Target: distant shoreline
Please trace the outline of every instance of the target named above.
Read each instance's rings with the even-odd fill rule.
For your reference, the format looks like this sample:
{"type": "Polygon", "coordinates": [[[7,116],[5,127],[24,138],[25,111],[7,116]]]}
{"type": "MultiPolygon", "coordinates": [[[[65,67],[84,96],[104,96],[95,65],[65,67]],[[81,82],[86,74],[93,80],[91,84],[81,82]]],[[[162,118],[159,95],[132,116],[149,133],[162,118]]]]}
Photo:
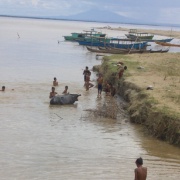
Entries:
{"type": "Polygon", "coordinates": [[[146,23],[148,24],[142,23],[133,23],[117,22],[110,22],[106,21],[108,22],[104,21],[105,22],[101,21],[86,20],[82,20],[68,19],[63,18],[47,17],[35,17],[25,16],[21,16],[5,15],[0,15],[0,17],[15,18],[30,19],[35,19],[50,20],[54,20],[59,21],[57,20],[64,21],[71,21],[86,22],[91,22],[102,23],[106,24],[104,23],[120,24],[136,25],[145,25],[149,26],[162,27],[175,27],[180,28],[180,25],[176,24],[165,24],[161,23],[157,24],[146,23]]]}

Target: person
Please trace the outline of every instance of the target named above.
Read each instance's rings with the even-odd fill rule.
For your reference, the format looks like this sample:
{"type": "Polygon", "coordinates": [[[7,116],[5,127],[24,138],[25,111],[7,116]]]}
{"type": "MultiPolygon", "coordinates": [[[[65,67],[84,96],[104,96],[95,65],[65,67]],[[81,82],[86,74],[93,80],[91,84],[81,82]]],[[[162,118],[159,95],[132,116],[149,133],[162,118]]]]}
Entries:
{"type": "Polygon", "coordinates": [[[88,91],[90,87],[91,89],[94,85],[91,83],[90,82],[90,73],[88,73],[87,72],[86,76],[85,80],[86,79],[85,83],[86,91],[88,91]]]}
{"type": "Polygon", "coordinates": [[[135,161],[137,168],[135,170],[135,180],[146,180],[147,176],[147,168],[142,166],[143,164],[143,160],[141,157],[139,158],[135,161]]]}
{"type": "Polygon", "coordinates": [[[56,78],[57,77],[54,77],[53,86],[58,86],[58,82],[56,78]]]}
{"type": "Polygon", "coordinates": [[[5,91],[5,86],[2,86],[2,90],[0,90],[1,91],[5,91]]]}
{"type": "Polygon", "coordinates": [[[85,84],[86,82],[86,75],[89,75],[87,74],[91,75],[91,73],[88,68],[88,66],[87,65],[84,71],[83,70],[84,80],[85,84]]]}
{"type": "Polygon", "coordinates": [[[110,94],[111,87],[110,83],[106,82],[106,86],[105,84],[106,89],[105,87],[106,96],[109,96],[110,94]]]}
{"type": "Polygon", "coordinates": [[[111,83],[110,88],[111,96],[113,96],[114,97],[116,93],[116,89],[111,83]]]}
{"type": "Polygon", "coordinates": [[[68,86],[65,86],[65,90],[61,93],[64,94],[69,94],[68,90],[68,86]]]}
{"type": "MultiPolygon", "coordinates": [[[[127,66],[124,66],[124,68],[120,68],[119,73],[118,72],[119,79],[123,76],[124,70],[127,70],[127,66]]],[[[119,68],[118,67],[118,69],[119,69],[119,68]]]]}
{"type": "Polygon", "coordinates": [[[49,98],[50,98],[54,97],[57,93],[56,91],[55,93],[55,87],[52,87],[52,91],[50,93],[49,98]]]}
{"type": "Polygon", "coordinates": [[[97,80],[98,84],[98,98],[100,96],[101,98],[102,86],[103,82],[103,78],[101,74],[99,74],[99,76],[97,80]]]}

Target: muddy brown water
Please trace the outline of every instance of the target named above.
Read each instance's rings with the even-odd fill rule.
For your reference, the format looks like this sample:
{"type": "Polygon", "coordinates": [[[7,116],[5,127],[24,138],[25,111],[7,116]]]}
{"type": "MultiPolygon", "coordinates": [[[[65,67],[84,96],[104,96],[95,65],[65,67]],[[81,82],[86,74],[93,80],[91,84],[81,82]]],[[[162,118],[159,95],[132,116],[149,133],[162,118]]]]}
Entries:
{"type": "MultiPolygon", "coordinates": [[[[102,62],[96,59],[94,54],[87,52],[85,48],[81,47],[76,43],[64,42],[62,35],[68,34],[74,30],[78,32],[91,27],[100,25],[95,23],[38,20],[22,19],[0,18],[1,25],[0,30],[0,86],[6,85],[6,92],[0,92],[0,179],[4,180],[53,179],[134,179],[135,159],[141,156],[144,160],[144,166],[148,166],[148,179],[152,180],[177,179],[180,177],[180,152],[179,148],[173,146],[155,139],[144,133],[142,127],[138,125],[131,124],[127,113],[122,110],[121,104],[124,103],[121,98],[116,97],[120,105],[121,110],[117,119],[100,118],[89,116],[85,109],[93,109],[107,101],[109,97],[97,98],[97,89],[93,88],[87,93],[83,87],[83,78],[82,74],[83,70],[86,65],[91,68],[95,64],[99,64],[102,62]],[[65,85],[69,85],[69,93],[80,93],[79,101],[73,105],[63,106],[50,106],[48,98],[52,83],[53,77],[57,77],[60,85],[55,90],[61,95],[65,85]],[[17,36],[17,31],[20,36],[20,40],[17,36]],[[60,41],[59,45],[56,40],[60,41]]],[[[96,75],[93,73],[91,79],[95,85],[96,75]]]]}

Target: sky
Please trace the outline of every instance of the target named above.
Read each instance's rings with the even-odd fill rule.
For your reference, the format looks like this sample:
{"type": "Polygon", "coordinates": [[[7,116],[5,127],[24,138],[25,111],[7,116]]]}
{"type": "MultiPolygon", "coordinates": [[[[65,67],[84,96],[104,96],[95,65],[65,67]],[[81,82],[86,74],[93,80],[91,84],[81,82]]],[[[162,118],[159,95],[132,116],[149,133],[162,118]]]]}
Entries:
{"type": "Polygon", "coordinates": [[[101,10],[115,13],[115,14],[123,16],[129,18],[131,18],[142,21],[150,21],[156,23],[180,24],[180,0],[0,0],[0,15],[7,15],[26,16],[47,17],[64,16],[66,17],[75,15],[80,13],[87,12],[93,9],[98,17],[98,10],[101,10]]]}

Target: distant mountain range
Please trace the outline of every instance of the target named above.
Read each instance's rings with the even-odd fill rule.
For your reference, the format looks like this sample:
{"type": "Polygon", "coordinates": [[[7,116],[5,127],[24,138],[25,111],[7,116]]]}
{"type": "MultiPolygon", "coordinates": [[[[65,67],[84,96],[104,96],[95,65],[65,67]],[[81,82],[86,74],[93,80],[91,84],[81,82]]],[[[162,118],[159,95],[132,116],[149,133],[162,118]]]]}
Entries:
{"type": "Polygon", "coordinates": [[[74,15],[68,16],[25,16],[7,15],[0,15],[0,16],[5,17],[11,17],[26,18],[45,19],[65,20],[76,21],[84,21],[97,22],[116,23],[133,24],[148,25],[167,26],[174,26],[179,27],[180,25],[178,24],[173,24],[157,23],[155,19],[157,18],[154,16],[152,16],[148,18],[146,18],[146,21],[145,21],[141,19],[130,18],[123,16],[117,14],[109,11],[103,10],[94,9],[85,12],[74,15]]]}
{"type": "Polygon", "coordinates": [[[53,16],[50,18],[65,19],[70,20],[87,21],[104,22],[122,23],[132,23],[136,21],[133,19],[118,15],[118,14],[108,11],[100,10],[91,10],[86,12],[85,12],[70,16],[53,16]]]}

